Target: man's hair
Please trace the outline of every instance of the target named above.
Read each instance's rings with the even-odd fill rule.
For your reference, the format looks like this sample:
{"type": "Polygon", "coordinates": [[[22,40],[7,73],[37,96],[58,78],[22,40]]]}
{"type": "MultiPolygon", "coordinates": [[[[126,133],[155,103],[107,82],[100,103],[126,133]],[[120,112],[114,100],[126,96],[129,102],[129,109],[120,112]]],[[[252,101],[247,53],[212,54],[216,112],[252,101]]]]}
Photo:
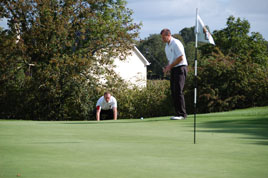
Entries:
{"type": "Polygon", "coordinates": [[[163,29],[164,30],[161,30],[160,34],[163,35],[161,34],[167,35],[171,35],[171,31],[168,29],[163,29]]]}
{"type": "Polygon", "coordinates": [[[110,94],[111,96],[111,93],[107,91],[105,93],[104,91],[104,96],[110,94]]]}

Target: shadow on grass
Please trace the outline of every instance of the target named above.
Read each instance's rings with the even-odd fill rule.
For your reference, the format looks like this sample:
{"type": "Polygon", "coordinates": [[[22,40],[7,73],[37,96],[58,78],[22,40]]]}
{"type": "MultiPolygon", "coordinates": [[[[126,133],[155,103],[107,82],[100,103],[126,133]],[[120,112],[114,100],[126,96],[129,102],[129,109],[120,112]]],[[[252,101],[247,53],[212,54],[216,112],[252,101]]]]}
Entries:
{"type": "Polygon", "coordinates": [[[261,117],[251,118],[244,118],[234,119],[214,121],[207,121],[200,123],[199,123],[198,127],[202,129],[200,130],[198,131],[200,132],[206,132],[223,133],[242,134],[247,135],[242,139],[247,139],[252,140],[252,144],[268,145],[268,116],[259,116],[261,117]],[[202,128],[206,128],[203,131],[202,128]],[[208,128],[210,130],[205,130],[208,128]]]}
{"type": "Polygon", "coordinates": [[[169,120],[165,118],[164,118],[162,119],[147,119],[149,120],[145,119],[141,120],[140,119],[136,119],[120,120],[122,121],[118,120],[117,121],[109,120],[103,120],[98,122],[96,121],[91,120],[93,121],[74,122],[76,121],[63,123],[61,124],[69,124],[73,125],[82,124],[127,124],[138,123],[142,123],[147,122],[145,123],[154,122],[160,122],[169,120]]]}

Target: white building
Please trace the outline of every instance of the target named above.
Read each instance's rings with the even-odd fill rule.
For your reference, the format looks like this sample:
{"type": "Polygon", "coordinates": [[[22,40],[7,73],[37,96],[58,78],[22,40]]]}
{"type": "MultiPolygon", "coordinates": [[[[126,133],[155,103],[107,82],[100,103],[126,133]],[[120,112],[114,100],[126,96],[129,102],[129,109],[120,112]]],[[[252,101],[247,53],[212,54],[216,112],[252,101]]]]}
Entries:
{"type": "Polygon", "coordinates": [[[119,60],[118,58],[114,60],[114,65],[116,66],[114,69],[115,72],[123,79],[128,83],[131,85],[135,85],[141,87],[146,87],[147,77],[147,66],[150,65],[150,64],[137,48],[134,46],[135,47],[131,50],[131,54],[129,56],[128,55],[124,61],[119,60]]]}

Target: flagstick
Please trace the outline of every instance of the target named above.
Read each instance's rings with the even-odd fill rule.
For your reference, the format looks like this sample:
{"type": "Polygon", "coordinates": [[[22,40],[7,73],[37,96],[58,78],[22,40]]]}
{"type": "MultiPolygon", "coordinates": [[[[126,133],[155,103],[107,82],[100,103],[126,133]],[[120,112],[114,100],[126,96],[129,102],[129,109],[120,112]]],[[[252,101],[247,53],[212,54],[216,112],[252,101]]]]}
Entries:
{"type": "Polygon", "coordinates": [[[196,10],[196,25],[195,40],[195,77],[194,81],[195,79],[194,84],[195,82],[194,86],[195,84],[194,93],[194,144],[196,144],[196,120],[197,104],[197,51],[198,39],[197,34],[198,36],[198,26],[197,19],[198,11],[198,7],[196,10]]]}
{"type": "Polygon", "coordinates": [[[194,84],[195,85],[194,92],[194,145],[196,142],[196,119],[197,105],[197,101],[196,103],[197,97],[197,74],[196,76],[197,70],[197,48],[195,48],[195,74],[194,81],[195,79],[194,84]]]}

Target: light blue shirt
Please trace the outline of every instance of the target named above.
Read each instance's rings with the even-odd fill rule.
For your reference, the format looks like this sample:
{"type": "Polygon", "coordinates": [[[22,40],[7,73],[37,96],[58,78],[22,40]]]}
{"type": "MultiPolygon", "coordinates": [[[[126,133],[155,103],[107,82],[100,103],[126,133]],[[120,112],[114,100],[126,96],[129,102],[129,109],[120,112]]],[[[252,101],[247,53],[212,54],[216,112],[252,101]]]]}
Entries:
{"type": "Polygon", "coordinates": [[[183,56],[183,60],[178,64],[174,67],[182,66],[183,65],[187,66],[188,65],[185,53],[184,48],[182,44],[179,40],[172,37],[171,36],[170,44],[166,43],[165,50],[166,56],[169,62],[169,64],[172,64],[178,57],[183,56]]]}

